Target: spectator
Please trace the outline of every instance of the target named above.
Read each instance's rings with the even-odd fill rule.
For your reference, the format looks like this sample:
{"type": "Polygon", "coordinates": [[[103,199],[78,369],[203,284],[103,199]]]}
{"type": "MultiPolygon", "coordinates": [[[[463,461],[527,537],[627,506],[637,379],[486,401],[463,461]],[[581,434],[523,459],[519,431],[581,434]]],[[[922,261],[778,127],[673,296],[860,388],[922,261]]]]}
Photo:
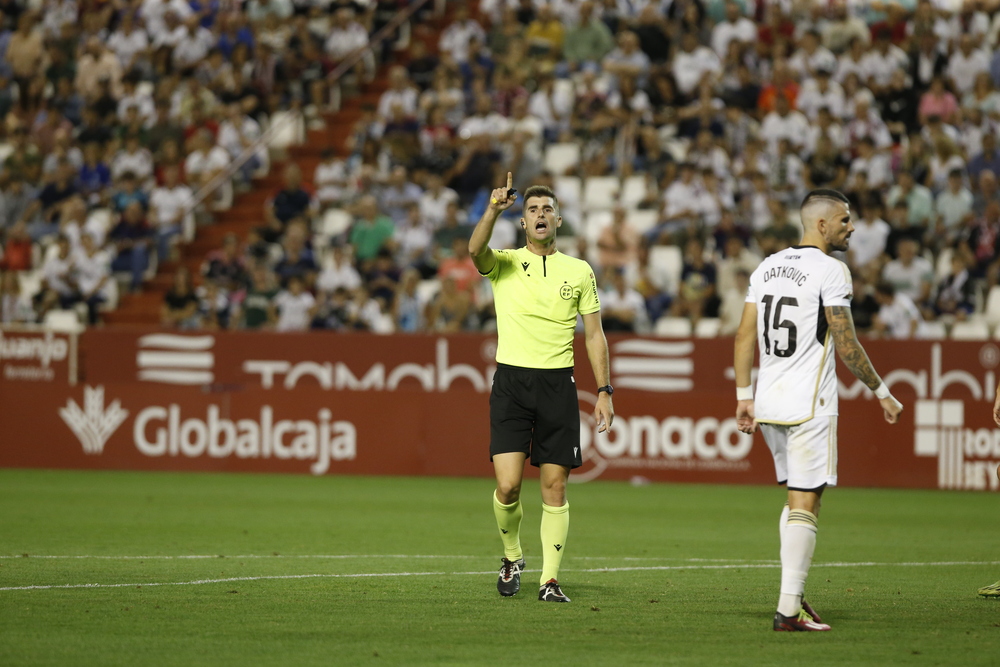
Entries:
{"type": "Polygon", "coordinates": [[[138,202],[132,202],[125,209],[118,223],[108,234],[108,240],[117,252],[111,264],[112,271],[128,271],[131,275],[131,291],[140,291],[144,276],[149,264],[149,253],[148,248],[154,234],[147,222],[142,205],[138,202]]]}
{"type": "Polygon", "coordinates": [[[945,88],[944,80],[940,77],[934,77],[927,91],[921,96],[918,111],[920,122],[925,124],[930,116],[937,116],[947,123],[951,123],[955,120],[959,110],[958,102],[953,94],[945,88]]]}
{"type": "Polygon", "coordinates": [[[320,210],[341,205],[347,198],[347,174],[344,162],[336,156],[333,150],[325,148],[321,156],[321,161],[317,166],[314,174],[313,183],[317,190],[316,197],[320,210]]]}
{"type": "Polygon", "coordinates": [[[963,172],[959,169],[954,169],[949,172],[947,188],[940,192],[935,199],[935,236],[948,242],[954,241],[960,230],[970,222],[973,217],[973,195],[963,182],[963,172]]]}
{"type": "Polygon", "coordinates": [[[23,220],[17,220],[6,233],[6,240],[0,253],[0,270],[15,272],[32,270],[32,241],[26,225],[23,220]]]}
{"type": "Polygon", "coordinates": [[[611,223],[602,229],[597,239],[598,255],[598,264],[603,274],[607,275],[613,272],[622,270],[635,265],[638,259],[639,235],[626,219],[626,211],[622,206],[618,206],[613,210],[611,223]]]}
{"type": "MultiPolygon", "coordinates": [[[[694,94],[700,84],[707,79],[711,81],[722,73],[719,57],[707,47],[699,45],[697,37],[694,33],[684,33],[681,38],[681,50],[675,55],[671,71],[680,93],[685,96],[690,97],[694,94]]],[[[629,53],[626,49],[626,44],[630,44],[632,39],[638,42],[632,33],[624,33],[624,35],[633,35],[630,41],[619,40],[621,53],[620,58],[624,59],[629,53]]],[[[645,70],[648,70],[648,57],[643,67],[632,75],[643,75],[640,81],[644,85],[645,70]]],[[[605,70],[609,69],[605,62],[605,70]]]]}
{"type": "Polygon", "coordinates": [[[255,266],[251,272],[251,282],[239,303],[236,315],[230,320],[240,328],[254,330],[268,327],[273,321],[274,312],[272,303],[279,291],[273,274],[263,266],[255,266]]]}
{"type": "Polygon", "coordinates": [[[240,255],[238,239],[235,234],[229,233],[224,238],[221,248],[213,251],[207,255],[201,269],[202,274],[208,284],[220,286],[220,292],[228,292],[236,289],[244,283],[247,277],[243,259],[240,255]]]}
{"type": "Polygon", "coordinates": [[[60,235],[57,239],[57,251],[46,259],[42,267],[42,290],[40,294],[43,313],[54,307],[69,309],[76,303],[80,301],[80,293],[76,281],[74,260],[69,239],[60,235]]]}
{"type": "Polygon", "coordinates": [[[580,18],[578,24],[567,31],[564,41],[564,56],[570,69],[578,72],[584,65],[593,66],[601,62],[615,46],[614,36],[603,21],[595,14],[593,2],[585,1],[580,4],[579,14],[580,18]]]}
{"type": "Polygon", "coordinates": [[[418,288],[420,280],[420,273],[415,269],[408,269],[403,272],[393,301],[394,321],[396,331],[407,333],[414,333],[424,330],[424,312],[426,305],[420,295],[418,288]]]}
{"type": "Polygon", "coordinates": [[[906,202],[907,207],[909,224],[914,227],[927,228],[932,218],[933,212],[933,195],[928,188],[915,182],[913,175],[903,171],[899,175],[897,184],[890,189],[886,199],[887,204],[891,207],[898,201],[906,202]]]}
{"type": "Polygon", "coordinates": [[[190,188],[179,182],[178,169],[172,165],[164,168],[164,184],[154,189],[150,199],[150,222],[156,231],[158,257],[160,261],[167,261],[171,256],[170,250],[175,238],[184,232],[185,219],[193,213],[193,195],[190,188]]]}
{"type": "Polygon", "coordinates": [[[897,248],[898,257],[886,264],[882,272],[882,280],[892,285],[896,292],[908,296],[915,304],[924,304],[928,302],[933,284],[933,267],[929,261],[917,254],[921,246],[915,239],[904,239],[899,241],[897,248]]]}
{"type": "Polygon", "coordinates": [[[788,99],[780,94],[775,101],[775,109],[766,115],[761,125],[760,136],[767,144],[769,152],[773,155],[777,155],[779,141],[787,138],[794,149],[798,150],[807,134],[809,126],[808,119],[800,112],[792,110],[788,99]]]}
{"type": "Polygon", "coordinates": [[[472,305],[469,293],[458,290],[454,276],[446,276],[441,282],[441,288],[427,307],[426,320],[431,331],[443,333],[460,331],[466,328],[466,323],[472,311],[472,305]]]}
{"type": "Polygon", "coordinates": [[[873,193],[866,198],[860,210],[861,217],[853,222],[855,229],[852,235],[848,251],[849,265],[857,270],[862,270],[868,267],[881,258],[885,252],[888,238],[891,231],[889,224],[882,219],[883,207],[880,197],[873,193]]]}
{"type": "Polygon", "coordinates": [[[229,325],[230,305],[227,292],[214,281],[208,280],[194,291],[198,299],[198,316],[200,320],[201,328],[214,331],[227,329],[229,325]]]}
{"type": "Polygon", "coordinates": [[[441,51],[448,54],[454,61],[460,64],[468,61],[470,43],[475,40],[485,44],[486,38],[486,33],[478,22],[470,18],[468,8],[462,3],[456,9],[454,22],[445,29],[441,35],[439,45],[441,51]]]}
{"type": "Polygon", "coordinates": [[[350,233],[350,242],[354,250],[356,259],[364,267],[373,260],[385,243],[391,240],[395,232],[395,226],[390,218],[381,213],[375,197],[371,195],[366,195],[360,199],[356,206],[356,213],[355,220],[350,233]]]}
{"type": "Polygon", "coordinates": [[[187,182],[197,191],[207,185],[227,168],[230,162],[230,156],[223,147],[216,144],[210,130],[202,128],[195,132],[191,141],[193,149],[188,155],[184,162],[184,169],[187,182]]]}
{"type": "Polygon", "coordinates": [[[609,287],[601,292],[600,298],[602,306],[601,314],[604,331],[617,332],[643,333],[648,330],[645,301],[640,293],[627,284],[623,270],[613,267],[608,273],[609,287]]]}
{"type": "Polygon", "coordinates": [[[295,331],[307,331],[317,310],[315,298],[309,292],[305,291],[303,280],[299,277],[294,275],[288,278],[286,289],[278,293],[274,298],[272,305],[276,312],[276,317],[271,318],[276,320],[275,330],[280,332],[295,331]]]}
{"type": "Polygon", "coordinates": [[[711,46],[720,60],[725,58],[730,48],[730,43],[735,42],[743,49],[751,45],[757,40],[757,26],[748,18],[744,16],[739,3],[734,0],[726,0],[725,5],[725,20],[718,22],[712,30],[711,46]]]}
{"type": "Polygon", "coordinates": [[[111,206],[113,211],[119,214],[124,211],[127,206],[133,202],[137,202],[141,204],[145,210],[149,205],[149,198],[147,194],[139,188],[139,184],[135,174],[129,170],[121,174],[118,184],[118,188],[111,197],[111,206]]]}
{"type": "Polygon", "coordinates": [[[200,328],[201,320],[198,311],[199,301],[191,284],[191,276],[186,267],[180,266],[175,273],[172,288],[165,294],[161,310],[161,323],[164,327],[191,330],[200,328]]]}
{"type": "Polygon", "coordinates": [[[21,292],[21,287],[18,274],[15,270],[0,271],[0,324],[6,324],[26,323],[34,321],[35,316],[34,311],[29,301],[24,298],[21,292]]]}
{"type": "Polygon", "coordinates": [[[995,175],[1000,173],[1000,151],[997,150],[995,134],[991,132],[983,135],[982,140],[982,148],[981,152],[973,156],[968,164],[967,169],[970,178],[973,182],[977,182],[982,172],[986,170],[990,171],[995,175]]]}
{"type": "Polygon", "coordinates": [[[985,52],[976,48],[972,36],[966,33],[960,37],[958,47],[949,58],[947,70],[947,75],[958,96],[965,95],[972,90],[976,77],[981,73],[988,73],[990,65],[990,56],[985,52]]]}
{"type": "Polygon", "coordinates": [[[553,61],[559,60],[562,55],[565,36],[565,29],[550,5],[546,4],[539,7],[534,20],[526,27],[524,37],[529,47],[529,55],[541,57],[553,61]]]}
{"type": "Polygon", "coordinates": [[[81,299],[87,306],[88,314],[88,322],[92,325],[99,323],[99,307],[110,299],[111,282],[110,277],[111,259],[107,252],[100,248],[91,233],[83,233],[80,238],[81,246],[74,252],[73,264],[81,299]]]}
{"type": "MultiPolygon", "coordinates": [[[[226,108],[226,119],[219,125],[218,140],[218,146],[224,149],[230,158],[234,161],[246,151],[253,147],[261,138],[261,129],[259,123],[244,112],[241,103],[231,103],[226,108]]],[[[239,169],[239,177],[243,184],[249,184],[253,174],[266,160],[265,148],[259,148],[256,152],[250,155],[239,169]]]]}
{"type": "Polygon", "coordinates": [[[410,204],[418,204],[424,192],[419,186],[409,180],[409,174],[404,166],[399,165],[392,168],[389,180],[386,186],[381,192],[379,197],[382,210],[391,218],[395,226],[401,226],[407,220],[407,209],[410,204]]]}
{"type": "Polygon", "coordinates": [[[733,286],[720,291],[721,295],[719,312],[720,322],[719,335],[724,336],[731,336],[735,334],[741,320],[749,284],[750,273],[744,269],[738,269],[735,274],[733,286]]]}
{"type": "Polygon", "coordinates": [[[265,207],[265,216],[268,223],[278,230],[282,230],[292,219],[309,215],[311,207],[311,196],[302,186],[302,176],[299,167],[293,163],[286,167],[284,173],[285,186],[268,203],[265,207]]]}
{"type": "Polygon", "coordinates": [[[875,291],[875,299],[880,307],[873,323],[873,333],[877,336],[899,340],[913,338],[922,319],[919,310],[910,297],[905,294],[896,292],[892,284],[883,282],[878,285],[875,291]]]}
{"type": "Polygon", "coordinates": [[[994,263],[1000,253],[1000,201],[991,200],[985,207],[982,215],[977,218],[963,235],[959,249],[970,258],[969,268],[975,278],[985,278],[989,275],[992,281],[997,282],[992,274],[994,270],[994,263]]]}
{"type": "Polygon", "coordinates": [[[334,245],[332,252],[332,256],[328,264],[326,264],[316,281],[316,288],[325,294],[332,294],[338,290],[343,290],[350,292],[358,288],[362,283],[360,275],[354,266],[351,246],[341,245],[334,245]]]}
{"type": "Polygon", "coordinates": [[[952,257],[950,271],[938,284],[935,299],[932,308],[927,309],[927,316],[931,319],[945,315],[954,317],[957,321],[964,321],[975,311],[974,300],[974,283],[969,273],[964,257],[956,252],[952,257]]]}
{"type": "Polygon", "coordinates": [[[703,243],[699,240],[692,238],[687,242],[679,292],[671,308],[672,315],[679,317],[688,317],[695,326],[702,317],[714,317],[718,309],[718,299],[716,295],[716,269],[713,263],[705,259],[703,243]]]}
{"type": "Polygon", "coordinates": [[[153,177],[154,165],[152,153],[141,145],[141,137],[135,133],[126,135],[124,149],[117,152],[110,166],[111,177],[117,181],[122,179],[127,174],[131,174],[137,181],[139,185],[147,183],[153,177]]]}

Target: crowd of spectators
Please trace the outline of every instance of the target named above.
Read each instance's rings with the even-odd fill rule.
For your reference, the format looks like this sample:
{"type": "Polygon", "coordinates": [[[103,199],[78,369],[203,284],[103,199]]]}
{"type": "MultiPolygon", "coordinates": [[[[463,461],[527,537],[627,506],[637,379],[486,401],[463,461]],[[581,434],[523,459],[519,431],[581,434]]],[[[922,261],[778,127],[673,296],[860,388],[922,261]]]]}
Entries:
{"type": "MultiPolygon", "coordinates": [[[[798,201],[811,188],[834,187],[850,196],[856,229],[846,260],[855,278],[854,316],[860,330],[887,337],[920,336],[926,324],[979,318],[988,290],[1000,280],[1000,148],[1000,1],[898,0],[883,3],[779,0],[485,0],[447,3],[448,19],[433,41],[416,29],[405,52],[384,48],[352,69],[352,78],[363,91],[378,62],[387,63],[388,89],[354,121],[344,145],[330,147],[312,174],[292,165],[247,238],[228,238],[193,278],[180,271],[163,305],[163,324],[191,328],[359,329],[379,332],[484,330],[493,325],[492,295],[468,258],[467,240],[492,188],[511,170],[518,190],[539,182],[554,187],[561,204],[560,250],[589,259],[599,274],[607,330],[649,332],[666,320],[712,321],[723,335],[736,329],[749,275],[763,257],[799,241],[798,201]]],[[[304,3],[252,0],[241,11],[174,0],[144,0],[137,11],[107,8],[102,20],[60,21],[78,10],[72,0],[50,0],[44,26],[34,28],[30,12],[21,12],[7,48],[38,38],[38,57],[31,63],[8,62],[6,129],[12,151],[4,164],[5,263],[32,255],[23,248],[49,233],[64,237],[51,253],[52,264],[114,248],[115,270],[131,271],[138,288],[149,250],[165,255],[182,227],[183,200],[258,136],[269,112],[295,105],[319,115],[332,96],[323,73],[357,47],[404,2],[304,3]],[[87,210],[102,205],[122,212],[113,229],[86,249],[87,210]],[[61,31],[72,33],[77,62],[61,53],[61,31]]],[[[63,293],[48,273],[36,309],[73,298],[92,305],[97,293],[78,282],[63,293]]],[[[491,244],[498,249],[524,243],[515,216],[500,219],[491,244]]]]}

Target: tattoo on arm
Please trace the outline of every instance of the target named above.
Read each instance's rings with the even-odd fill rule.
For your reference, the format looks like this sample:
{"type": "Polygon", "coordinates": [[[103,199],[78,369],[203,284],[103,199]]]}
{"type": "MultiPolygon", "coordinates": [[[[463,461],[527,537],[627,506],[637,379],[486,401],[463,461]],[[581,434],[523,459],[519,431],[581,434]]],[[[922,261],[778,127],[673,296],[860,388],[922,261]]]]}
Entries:
{"type": "Polygon", "coordinates": [[[867,386],[873,390],[877,389],[881,382],[881,378],[874,369],[864,349],[858,341],[850,308],[843,306],[825,307],[826,319],[838,353],[842,360],[851,372],[867,386]]]}

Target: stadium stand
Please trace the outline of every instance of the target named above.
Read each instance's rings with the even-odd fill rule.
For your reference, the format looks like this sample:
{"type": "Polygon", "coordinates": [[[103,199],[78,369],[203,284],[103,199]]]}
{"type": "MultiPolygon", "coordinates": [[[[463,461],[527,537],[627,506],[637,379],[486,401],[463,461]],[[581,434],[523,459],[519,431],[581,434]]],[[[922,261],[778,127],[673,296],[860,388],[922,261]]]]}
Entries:
{"type": "MultiPolygon", "coordinates": [[[[845,260],[855,276],[855,322],[873,335],[987,340],[1000,322],[1000,152],[995,141],[1000,122],[1000,1],[869,6],[862,3],[792,3],[767,0],[675,0],[664,2],[365,0],[323,2],[252,0],[248,3],[152,0],[114,5],[38,0],[6,3],[0,21],[0,194],[0,322],[64,322],[70,312],[82,323],[153,323],[186,328],[290,326],[334,330],[489,330],[494,324],[489,286],[471,270],[463,247],[493,185],[510,169],[521,192],[532,182],[553,185],[562,205],[561,250],[592,261],[609,304],[644,303],[645,312],[614,323],[615,330],[674,336],[730,335],[746,276],[763,257],[798,241],[797,203],[811,187],[836,187],[849,195],[858,227],[845,260]],[[197,312],[189,317],[161,319],[179,269],[190,271],[197,312]],[[886,325],[903,312],[917,312],[918,327],[886,325]],[[895,302],[879,296],[876,285],[891,283],[895,302]]],[[[515,247],[523,241],[513,216],[497,225],[493,247],[515,247]]]]}

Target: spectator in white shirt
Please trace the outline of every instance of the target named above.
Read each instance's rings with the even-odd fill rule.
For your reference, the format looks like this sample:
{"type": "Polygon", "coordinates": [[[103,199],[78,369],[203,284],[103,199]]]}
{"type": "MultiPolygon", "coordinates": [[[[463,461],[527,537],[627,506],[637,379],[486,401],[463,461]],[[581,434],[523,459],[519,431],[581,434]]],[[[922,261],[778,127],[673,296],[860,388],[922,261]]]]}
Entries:
{"type": "Polygon", "coordinates": [[[865,77],[865,66],[864,61],[867,54],[866,43],[861,39],[856,37],[850,41],[850,47],[848,51],[840,56],[835,73],[834,78],[838,83],[843,84],[849,75],[853,74],[863,81],[865,77]]]}
{"type": "Polygon", "coordinates": [[[140,185],[152,178],[154,166],[151,152],[140,144],[140,138],[137,134],[131,133],[126,135],[124,149],[118,151],[112,161],[110,166],[112,178],[117,181],[126,173],[131,172],[137,179],[140,185]]]}
{"type": "Polygon", "coordinates": [[[347,173],[344,161],[338,158],[332,149],[324,149],[321,157],[321,161],[317,166],[314,173],[313,184],[316,189],[316,198],[321,208],[325,209],[341,204],[347,197],[347,173]]]}
{"type": "Polygon", "coordinates": [[[613,332],[621,332],[642,333],[648,330],[648,320],[646,312],[645,301],[640,293],[627,283],[623,269],[618,268],[609,271],[609,288],[601,291],[600,295],[601,307],[601,317],[604,329],[613,332]]]}
{"type": "Polygon", "coordinates": [[[455,21],[446,28],[441,35],[439,45],[441,51],[450,55],[457,64],[464,64],[469,58],[469,45],[474,38],[481,43],[486,43],[486,33],[478,22],[470,18],[467,6],[463,3],[456,8],[455,21]]]}
{"type": "Polygon", "coordinates": [[[821,45],[819,33],[810,28],[802,37],[800,41],[800,47],[788,61],[789,67],[798,74],[799,80],[815,75],[819,70],[833,71],[837,65],[837,60],[833,53],[821,45]]]}
{"type": "Polygon", "coordinates": [[[288,278],[287,287],[276,295],[272,303],[277,315],[275,328],[277,332],[300,331],[308,330],[316,309],[316,301],[312,294],[304,290],[303,280],[299,276],[293,275],[288,278]]]}
{"type": "Polygon", "coordinates": [[[111,258],[107,251],[100,248],[92,235],[86,232],[81,235],[81,247],[76,250],[73,257],[73,262],[77,285],[79,289],[81,298],[87,304],[89,324],[98,324],[99,319],[98,310],[100,305],[109,300],[111,287],[110,274],[111,258]]]}
{"type": "Polygon", "coordinates": [[[411,118],[416,115],[417,109],[418,94],[415,88],[411,85],[406,68],[402,66],[394,66],[390,71],[389,77],[390,87],[381,95],[377,108],[377,116],[383,123],[391,118],[393,107],[397,105],[401,107],[405,116],[411,118]]]}
{"type": "Polygon", "coordinates": [[[144,127],[149,128],[155,121],[156,112],[155,103],[151,95],[147,93],[140,93],[137,89],[137,79],[127,75],[122,81],[123,93],[118,102],[117,114],[119,121],[126,125],[129,121],[128,112],[130,108],[136,108],[136,115],[142,122],[144,127]]]}
{"type": "Polygon", "coordinates": [[[194,12],[185,0],[143,0],[139,14],[143,21],[151,41],[156,42],[167,29],[165,23],[166,14],[173,13],[176,19],[183,20],[190,16],[194,12]]]}
{"type": "Polygon", "coordinates": [[[909,58],[905,51],[891,43],[891,34],[888,28],[879,28],[876,34],[873,49],[862,59],[862,79],[870,90],[876,95],[883,89],[889,86],[893,73],[898,69],[906,69],[909,65],[909,58]]]}
{"type": "Polygon", "coordinates": [[[851,241],[848,252],[849,264],[854,270],[863,270],[883,255],[891,228],[882,218],[883,207],[879,195],[873,193],[863,202],[860,212],[862,217],[854,222],[855,230],[852,235],[851,241]]]}
{"type": "Polygon", "coordinates": [[[709,48],[698,44],[697,36],[692,32],[686,32],[681,38],[681,50],[676,53],[672,67],[672,71],[679,92],[688,97],[693,95],[701,82],[707,76],[714,77],[720,75],[722,71],[722,66],[719,57],[709,48]]]}
{"type": "Polygon", "coordinates": [[[743,15],[739,4],[733,0],[727,0],[725,8],[725,20],[721,21],[713,28],[711,38],[711,45],[717,56],[722,60],[727,55],[730,42],[736,41],[744,45],[753,44],[757,38],[757,28],[755,23],[743,15]]]}
{"type": "Polygon", "coordinates": [[[920,247],[919,242],[915,238],[903,237],[897,244],[897,250],[898,258],[887,263],[882,272],[882,279],[893,286],[897,293],[905,294],[917,304],[924,304],[928,302],[933,284],[934,269],[931,263],[925,258],[917,254],[920,247]]]}
{"type": "Polygon", "coordinates": [[[130,11],[122,12],[119,28],[108,38],[107,46],[116,54],[124,71],[130,71],[137,57],[145,55],[149,50],[150,42],[146,32],[138,28],[135,22],[134,13],[130,11]]]}
{"type": "MultiPolygon", "coordinates": [[[[244,112],[240,102],[234,102],[226,108],[226,117],[220,125],[217,142],[228,154],[234,161],[245,150],[254,146],[261,136],[261,129],[259,123],[244,112]]],[[[249,183],[253,174],[261,165],[266,158],[263,153],[268,149],[262,145],[240,168],[239,173],[244,183],[249,183]]]]}
{"type": "Polygon", "coordinates": [[[953,53],[949,59],[946,72],[954,87],[957,95],[960,98],[972,90],[977,75],[983,72],[989,72],[990,66],[990,54],[976,48],[972,38],[969,34],[963,34],[959,41],[959,48],[953,53]]]}
{"type": "Polygon", "coordinates": [[[155,189],[150,198],[150,212],[149,219],[156,232],[158,239],[158,249],[160,261],[166,261],[170,255],[170,245],[173,239],[183,231],[183,224],[186,216],[191,213],[192,197],[192,192],[190,188],[180,183],[176,166],[168,165],[163,169],[164,185],[155,189]]]}
{"type": "Polygon", "coordinates": [[[874,320],[873,332],[882,337],[900,340],[913,338],[922,319],[919,310],[910,297],[905,294],[897,292],[891,283],[882,282],[876,287],[875,298],[879,305],[880,309],[874,320]]]}
{"type": "Polygon", "coordinates": [[[351,292],[361,286],[361,277],[354,265],[352,248],[345,244],[335,244],[333,248],[332,257],[319,274],[316,280],[316,288],[330,295],[340,288],[351,292]]]}
{"type": "Polygon", "coordinates": [[[154,50],[158,50],[167,47],[170,51],[179,44],[187,35],[187,29],[182,19],[176,12],[171,9],[166,12],[163,18],[163,28],[153,36],[152,42],[154,50]]]}
{"type": "Polygon", "coordinates": [[[60,235],[57,240],[58,250],[47,258],[42,267],[43,308],[47,309],[57,306],[63,309],[68,309],[79,300],[79,292],[76,284],[74,267],[70,241],[66,236],[60,235]]]}
{"type": "Polygon", "coordinates": [[[796,102],[797,109],[806,115],[809,120],[815,122],[820,108],[825,108],[829,110],[833,117],[839,118],[843,116],[845,105],[844,93],[840,84],[831,79],[830,70],[821,68],[815,71],[815,77],[806,79],[797,97],[796,102]]]}
{"type": "Polygon", "coordinates": [[[196,190],[202,187],[227,168],[230,160],[229,155],[223,147],[213,144],[213,139],[209,130],[203,128],[197,131],[192,138],[192,142],[194,149],[187,157],[184,164],[186,177],[189,184],[196,190]]]}
{"type": "Polygon", "coordinates": [[[891,164],[888,156],[883,153],[876,152],[874,144],[870,137],[865,136],[860,139],[856,147],[857,156],[851,163],[848,178],[848,183],[855,184],[861,176],[867,189],[877,189],[885,187],[892,183],[893,179],[891,164]]]}
{"type": "Polygon", "coordinates": [[[809,123],[805,115],[798,111],[792,110],[788,99],[782,94],[778,94],[775,99],[775,110],[767,114],[762,122],[759,137],[767,142],[768,150],[772,156],[778,153],[778,144],[781,139],[788,139],[791,143],[794,150],[799,150],[806,139],[809,128],[809,123]]]}
{"type": "Polygon", "coordinates": [[[964,172],[958,168],[949,172],[947,188],[938,194],[935,201],[936,229],[936,236],[946,242],[953,241],[964,225],[974,217],[972,208],[974,199],[972,192],[964,185],[964,172]]]}
{"type": "Polygon", "coordinates": [[[618,47],[611,51],[602,61],[602,66],[605,73],[611,77],[615,88],[619,79],[624,76],[630,76],[635,78],[641,87],[645,85],[651,65],[649,57],[641,50],[639,40],[636,34],[630,31],[623,31],[617,37],[618,47]]]}
{"type": "Polygon", "coordinates": [[[343,6],[334,13],[334,23],[325,42],[325,49],[328,55],[335,61],[339,62],[352,53],[367,46],[369,42],[369,35],[362,25],[355,20],[354,10],[343,6]]]}
{"type": "Polygon", "coordinates": [[[207,28],[202,27],[197,16],[187,18],[184,24],[184,34],[174,47],[172,54],[174,66],[181,70],[185,70],[193,67],[206,59],[210,50],[214,46],[215,38],[207,28]]]}

